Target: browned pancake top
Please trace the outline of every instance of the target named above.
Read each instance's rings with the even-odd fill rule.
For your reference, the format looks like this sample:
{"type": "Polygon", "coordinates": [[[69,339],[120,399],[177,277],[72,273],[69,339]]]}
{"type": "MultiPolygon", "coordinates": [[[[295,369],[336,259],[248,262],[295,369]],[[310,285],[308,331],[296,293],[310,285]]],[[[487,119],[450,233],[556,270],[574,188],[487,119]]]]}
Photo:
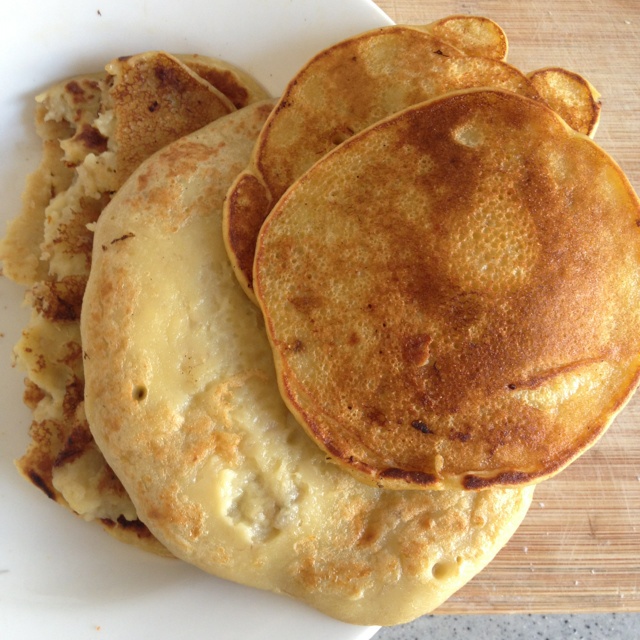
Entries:
{"type": "Polygon", "coordinates": [[[242,285],[251,297],[253,259],[257,233],[269,211],[286,189],[316,161],[351,136],[378,121],[409,106],[452,91],[474,87],[497,87],[531,97],[538,97],[538,93],[529,80],[517,69],[499,60],[465,54],[422,27],[393,26],[367,32],[339,43],[317,54],[291,80],[259,138],[249,167],[238,179],[230,192],[225,211],[226,240],[230,256],[242,285]]]}
{"type": "Polygon", "coordinates": [[[460,92],[410,109],[357,135],[313,167],[276,205],[260,234],[254,274],[256,294],[265,315],[284,399],[315,440],[339,463],[367,480],[391,487],[459,485],[475,488],[496,484],[525,484],[555,473],[596,441],[635,388],[640,364],[640,337],[636,329],[640,316],[640,204],[619,167],[589,139],[570,130],[553,111],[537,102],[502,91],[460,92]]]}

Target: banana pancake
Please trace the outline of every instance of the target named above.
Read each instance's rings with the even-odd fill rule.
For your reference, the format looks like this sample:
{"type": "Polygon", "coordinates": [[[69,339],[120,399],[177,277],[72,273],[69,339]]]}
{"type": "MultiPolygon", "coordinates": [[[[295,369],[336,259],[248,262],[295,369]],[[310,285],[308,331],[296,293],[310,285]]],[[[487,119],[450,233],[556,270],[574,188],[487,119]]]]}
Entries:
{"type": "Polygon", "coordinates": [[[255,81],[245,81],[245,74],[206,56],[171,56],[159,51],[112,61],[107,72],[74,77],[53,86],[37,97],[36,129],[44,144],[41,164],[27,182],[21,214],[11,223],[0,247],[4,275],[28,286],[27,301],[34,311],[14,352],[17,365],[26,372],[25,401],[33,412],[30,448],[17,465],[23,474],[50,497],[88,520],[97,519],[114,535],[166,554],[138,518],[129,498],[93,441],[83,410],[83,367],[79,320],[84,288],[91,264],[92,225],[130,170],[126,165],[144,149],[145,154],[235,108],[216,88],[192,73],[192,67],[221,85],[239,104],[265,96],[255,81]],[[128,163],[120,162],[123,143],[127,150],[128,163]],[[152,147],[147,131],[151,128],[155,130],[152,147]]]}
{"type": "Polygon", "coordinates": [[[430,611],[479,571],[508,539],[526,513],[532,490],[494,488],[483,492],[389,492],[364,485],[329,461],[287,411],[278,390],[272,357],[259,310],[243,292],[228,261],[221,230],[221,205],[232,179],[248,162],[254,139],[271,105],[240,110],[161,150],[139,168],[109,204],[96,225],[93,262],[82,310],[82,339],[85,352],[86,410],[95,440],[131,496],[139,516],[164,545],[178,557],[220,577],[295,597],[337,618],[360,624],[396,624],[430,611]]]}
{"type": "MultiPolygon", "coordinates": [[[[249,165],[239,176],[230,190],[225,206],[225,239],[231,260],[241,284],[252,299],[252,269],[256,239],[261,225],[272,207],[288,187],[316,161],[333,148],[367,126],[406,107],[454,90],[486,86],[502,88],[530,97],[539,97],[536,88],[520,71],[500,60],[465,54],[430,31],[447,36],[446,27],[390,26],[366,32],[325,49],[312,58],[291,80],[259,137],[249,165]]],[[[456,43],[463,39],[457,35],[456,43]]]]}
{"type": "Polygon", "coordinates": [[[640,202],[616,163],[587,137],[572,130],[554,111],[536,101],[498,90],[469,90],[413,107],[362,132],[313,166],[280,200],[260,232],[254,274],[257,293],[276,361],[280,389],[291,411],[328,455],[363,481],[391,488],[483,487],[534,483],[559,471],[597,441],[636,388],[640,366],[640,202]]]}

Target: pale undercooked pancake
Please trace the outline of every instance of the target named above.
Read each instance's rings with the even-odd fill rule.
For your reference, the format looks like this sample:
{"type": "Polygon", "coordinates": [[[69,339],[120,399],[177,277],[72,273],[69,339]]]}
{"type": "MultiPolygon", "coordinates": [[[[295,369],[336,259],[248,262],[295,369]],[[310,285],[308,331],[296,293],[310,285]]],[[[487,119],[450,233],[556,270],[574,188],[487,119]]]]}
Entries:
{"type": "Polygon", "coordinates": [[[28,286],[27,301],[34,311],[15,350],[15,362],[27,373],[25,400],[33,412],[32,445],[18,464],[20,471],[49,496],[87,519],[98,519],[113,533],[162,553],[162,549],[137,518],[133,505],[93,441],[83,411],[83,369],[79,322],[82,297],[91,262],[92,224],[131,171],[133,158],[138,158],[236,108],[221,92],[192,72],[192,68],[214,81],[240,106],[266,94],[240,71],[205,56],[180,55],[176,58],[162,52],[151,52],[113,61],[106,72],[73,77],[48,89],[37,98],[36,129],[44,144],[41,165],[27,181],[21,214],[11,223],[0,245],[4,275],[28,286]]]}
{"type": "Polygon", "coordinates": [[[140,517],[173,554],[218,576],[296,597],[337,618],[361,624],[396,624],[430,611],[481,569],[508,539],[526,513],[531,497],[531,489],[491,489],[479,492],[390,492],[366,486],[330,462],[288,412],[278,391],[272,357],[259,310],[244,294],[228,261],[221,230],[221,205],[228,187],[239,170],[246,166],[256,134],[268,112],[267,105],[241,110],[165,148],[141,166],[110,203],[97,223],[92,268],[82,309],[82,338],[85,351],[86,410],[96,441],[128,491],[140,517]]]}
{"type": "MultiPolygon", "coordinates": [[[[465,54],[431,32],[446,36],[448,31],[444,20],[441,27],[425,27],[391,26],[367,32],[334,45],[314,56],[291,80],[259,137],[249,165],[232,186],[226,202],[224,219],[225,239],[231,260],[241,284],[252,299],[252,270],[256,239],[261,225],[272,207],[288,187],[316,161],[333,148],[367,126],[406,107],[454,90],[487,86],[510,90],[529,97],[538,97],[537,89],[520,71],[500,60],[465,54]]],[[[454,41],[464,41],[459,34],[454,41]]]]}
{"type": "Polygon", "coordinates": [[[596,441],[635,389],[640,365],[640,204],[625,176],[611,158],[586,136],[574,132],[549,107],[509,92],[474,90],[450,95],[413,107],[364,131],[318,162],[282,197],[261,230],[255,262],[254,281],[276,361],[280,387],[287,404],[319,445],[341,465],[362,480],[392,488],[460,486],[467,489],[532,483],[558,472],[596,441]]]}

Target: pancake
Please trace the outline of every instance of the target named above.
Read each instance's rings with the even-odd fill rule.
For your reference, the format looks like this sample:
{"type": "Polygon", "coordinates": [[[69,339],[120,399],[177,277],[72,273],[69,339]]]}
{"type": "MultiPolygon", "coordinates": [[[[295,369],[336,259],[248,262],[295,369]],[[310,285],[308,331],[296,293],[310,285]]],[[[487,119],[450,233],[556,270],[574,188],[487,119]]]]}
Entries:
{"type": "Polygon", "coordinates": [[[366,486],[331,463],[288,413],[278,391],[273,361],[259,310],[243,293],[228,261],[221,231],[221,204],[232,179],[247,162],[266,108],[258,106],[236,112],[167,147],[143,164],[113,199],[97,222],[92,267],[82,309],[82,339],[85,352],[86,410],[95,440],[134,501],[139,517],[174,555],[218,576],[295,597],[338,619],[361,624],[394,624],[414,618],[434,608],[481,569],[508,539],[524,516],[531,499],[531,489],[492,489],[481,492],[390,492],[366,486]]]}
{"type": "Polygon", "coordinates": [[[637,387],[640,364],[640,230],[640,202],[618,165],[589,138],[570,129],[555,112],[536,101],[498,90],[473,90],[445,96],[409,109],[360,133],[313,166],[280,200],[261,230],[255,264],[256,291],[274,353],[281,392],[291,411],[328,455],[363,481],[391,488],[482,487],[529,484],[554,475],[597,441],[637,387]]]}
{"type": "Polygon", "coordinates": [[[424,27],[430,33],[468,55],[490,58],[498,60],[506,60],[508,51],[508,42],[506,34],[498,24],[488,18],[480,16],[454,15],[436,21],[424,27]]]}
{"type": "Polygon", "coordinates": [[[600,117],[601,108],[600,95],[590,82],[580,75],[562,68],[552,67],[537,70],[527,75],[539,92],[544,101],[555,111],[575,130],[593,138],[596,132],[600,117]]]}
{"type": "Polygon", "coordinates": [[[373,123],[406,107],[448,92],[466,88],[487,86],[510,90],[529,97],[538,97],[537,91],[520,71],[500,60],[467,55],[431,33],[427,27],[390,26],[361,34],[323,50],[311,59],[290,81],[259,138],[250,163],[233,184],[225,205],[225,238],[230,257],[242,286],[252,299],[252,269],[256,240],[260,227],[274,204],[291,184],[315,162],[337,145],[373,123]]]}
{"type": "MultiPolygon", "coordinates": [[[[91,265],[92,225],[121,183],[128,177],[128,163],[144,149],[145,154],[181,135],[205,124],[219,113],[236,110],[226,98],[177,59],[159,51],[112,62],[109,68],[115,74],[100,73],[77,76],[55,85],[37,97],[36,129],[44,144],[41,164],[27,182],[21,214],[12,222],[0,246],[4,274],[28,287],[27,302],[34,311],[14,351],[15,363],[26,372],[25,402],[33,410],[30,447],[17,465],[23,475],[48,496],[88,520],[98,520],[114,535],[159,553],[167,553],[138,519],[131,501],[93,441],[83,410],[83,369],[79,319],[85,284],[91,265]],[[156,134],[151,147],[147,133],[151,117],[156,134]],[[128,152],[126,163],[119,161],[122,140],[128,152]],[[133,75],[142,81],[128,86],[133,75]],[[156,103],[160,106],[149,112],[148,105],[156,103]],[[122,102],[124,93],[127,97],[126,109],[122,102]]],[[[255,82],[247,83],[227,66],[204,56],[179,56],[208,77],[219,75],[236,98],[252,100],[261,95],[255,82]]]]}

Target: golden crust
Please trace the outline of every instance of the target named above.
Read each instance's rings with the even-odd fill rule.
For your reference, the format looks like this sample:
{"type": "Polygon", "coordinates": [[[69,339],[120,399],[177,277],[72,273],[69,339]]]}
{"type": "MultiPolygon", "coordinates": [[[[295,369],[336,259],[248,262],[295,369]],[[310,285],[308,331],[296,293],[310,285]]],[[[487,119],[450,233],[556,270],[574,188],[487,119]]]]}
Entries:
{"type": "Polygon", "coordinates": [[[533,483],[562,469],[598,439],[637,386],[640,367],[639,302],[640,204],[628,181],[613,160],[586,137],[572,131],[553,111],[535,101],[506,92],[485,90],[455,93],[407,110],[368,129],[320,161],[288,191],[262,227],[255,264],[256,293],[264,314],[285,401],[314,439],[339,464],[363,480],[392,488],[459,486],[466,488],[533,483]]]}
{"type": "Polygon", "coordinates": [[[373,123],[406,107],[448,92],[465,88],[488,86],[510,90],[532,98],[537,97],[537,91],[520,71],[500,60],[466,55],[426,30],[407,26],[392,26],[367,32],[337,44],[317,54],[291,80],[257,142],[250,164],[236,185],[241,188],[249,182],[252,188],[237,199],[232,192],[226,202],[224,222],[230,258],[243,288],[252,299],[252,270],[256,236],[249,236],[245,230],[259,228],[271,208],[290,185],[316,161],[337,145],[373,123]]]}
{"type": "Polygon", "coordinates": [[[85,362],[87,411],[94,436],[133,499],[141,519],[175,555],[221,577],[296,597],[337,618],[360,624],[394,624],[412,619],[434,608],[481,569],[504,544],[527,512],[531,490],[498,489],[481,492],[388,492],[363,485],[331,463],[291,417],[279,396],[272,357],[258,310],[243,294],[229,264],[221,233],[221,205],[229,184],[248,159],[254,140],[267,113],[263,112],[239,111],[164,149],[140,167],[109,205],[97,225],[93,264],[82,311],[82,337],[87,357],[85,362]]]}

